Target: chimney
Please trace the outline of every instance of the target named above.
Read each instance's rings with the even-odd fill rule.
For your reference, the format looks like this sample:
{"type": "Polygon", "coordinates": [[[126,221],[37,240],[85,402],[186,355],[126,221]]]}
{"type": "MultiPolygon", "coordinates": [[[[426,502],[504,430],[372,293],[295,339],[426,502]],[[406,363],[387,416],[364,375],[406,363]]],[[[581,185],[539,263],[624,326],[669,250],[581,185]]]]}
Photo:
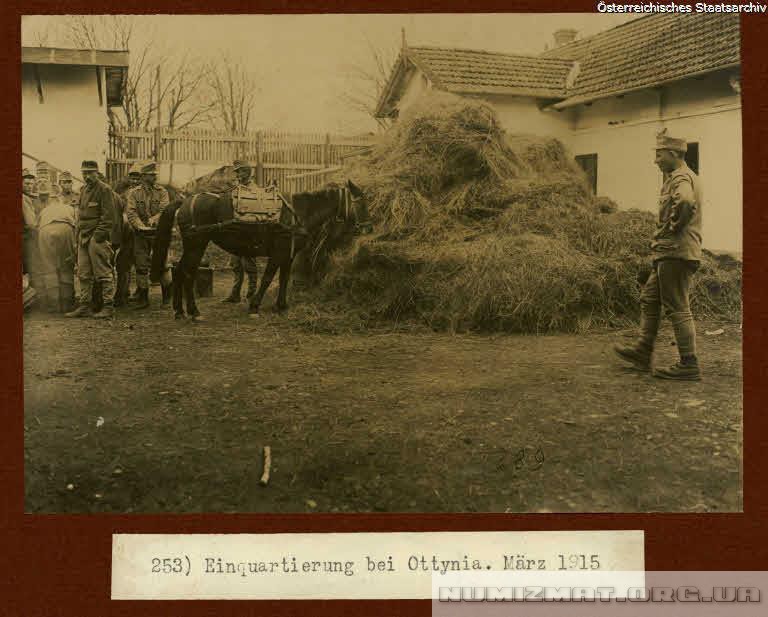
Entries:
{"type": "Polygon", "coordinates": [[[577,30],[568,28],[557,29],[554,33],[555,45],[556,48],[567,44],[573,42],[576,38],[577,30]]]}

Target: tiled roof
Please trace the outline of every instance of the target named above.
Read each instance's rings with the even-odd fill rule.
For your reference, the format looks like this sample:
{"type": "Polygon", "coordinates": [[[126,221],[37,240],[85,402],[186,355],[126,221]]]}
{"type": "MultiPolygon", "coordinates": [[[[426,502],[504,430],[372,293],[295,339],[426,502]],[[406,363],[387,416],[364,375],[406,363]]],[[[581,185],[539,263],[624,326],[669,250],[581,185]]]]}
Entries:
{"type": "Polygon", "coordinates": [[[560,100],[557,106],[565,106],[631,90],[652,86],[736,65],[740,62],[739,16],[735,14],[698,14],[686,15],[652,14],[632,21],[585,39],[579,40],[536,56],[514,55],[471,50],[424,47],[406,47],[401,55],[377,106],[377,115],[386,115],[393,107],[405,81],[406,65],[416,66],[440,89],[458,93],[497,94],[516,94],[560,100]]]}
{"type": "Polygon", "coordinates": [[[438,88],[459,93],[477,92],[484,93],[538,93],[543,97],[559,98],[565,95],[565,82],[572,65],[571,61],[554,58],[545,58],[460,49],[449,49],[430,47],[409,47],[407,50],[408,58],[426,74],[438,88]]]}
{"type": "Polygon", "coordinates": [[[638,88],[647,87],[739,64],[740,60],[740,43],[739,16],[735,14],[698,14],[684,15],[654,14],[624,24],[588,38],[545,52],[542,58],[578,61],[580,66],[575,82],[568,90],[568,99],[575,101],[638,88]]]}

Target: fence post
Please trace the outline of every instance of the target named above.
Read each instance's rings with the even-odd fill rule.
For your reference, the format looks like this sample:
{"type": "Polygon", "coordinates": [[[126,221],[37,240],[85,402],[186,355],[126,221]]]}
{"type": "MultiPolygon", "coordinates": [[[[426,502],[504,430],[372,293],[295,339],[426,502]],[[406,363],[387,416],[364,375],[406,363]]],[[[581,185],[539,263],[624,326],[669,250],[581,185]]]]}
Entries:
{"type": "Polygon", "coordinates": [[[154,137],[154,159],[156,163],[159,163],[161,159],[161,154],[160,150],[162,145],[162,138],[161,127],[157,126],[153,131],[154,137]]]}
{"type": "Polygon", "coordinates": [[[325,137],[325,141],[322,154],[322,163],[325,168],[330,167],[330,134],[326,133],[325,137]]]}
{"type": "Polygon", "coordinates": [[[264,168],[263,166],[264,162],[263,131],[259,130],[257,133],[256,148],[256,184],[259,186],[264,186],[264,168]]]}

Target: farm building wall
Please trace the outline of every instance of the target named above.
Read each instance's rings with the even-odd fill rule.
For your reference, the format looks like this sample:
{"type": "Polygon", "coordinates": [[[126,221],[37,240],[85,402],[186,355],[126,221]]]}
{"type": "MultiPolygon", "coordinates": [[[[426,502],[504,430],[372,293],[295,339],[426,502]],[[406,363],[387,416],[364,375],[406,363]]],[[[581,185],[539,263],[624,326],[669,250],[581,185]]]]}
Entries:
{"type": "Polygon", "coordinates": [[[566,142],[571,131],[571,120],[569,114],[543,110],[537,100],[530,97],[514,96],[491,96],[487,95],[482,97],[496,109],[499,119],[502,124],[509,133],[519,133],[552,136],[566,142]]]}
{"type": "Polygon", "coordinates": [[[107,145],[107,103],[103,67],[42,64],[22,64],[22,151],[32,156],[46,161],[62,170],[68,170],[79,176],[80,163],[84,160],[96,160],[103,171],[107,145]],[[97,78],[97,71],[101,72],[101,98],[99,94],[99,82],[97,78]],[[39,74],[42,97],[39,92],[35,68],[39,74]]]}
{"type": "Polygon", "coordinates": [[[597,193],[611,197],[623,208],[634,208],[656,211],[661,175],[654,163],[654,147],[656,131],[665,126],[671,135],[684,138],[698,147],[698,165],[704,193],[703,216],[703,244],[713,251],[742,252],[742,170],[740,97],[730,87],[727,73],[718,73],[699,79],[691,79],[666,86],[659,90],[646,90],[596,101],[590,106],[579,106],[574,112],[574,129],[564,140],[574,155],[597,154],[597,193]]]}

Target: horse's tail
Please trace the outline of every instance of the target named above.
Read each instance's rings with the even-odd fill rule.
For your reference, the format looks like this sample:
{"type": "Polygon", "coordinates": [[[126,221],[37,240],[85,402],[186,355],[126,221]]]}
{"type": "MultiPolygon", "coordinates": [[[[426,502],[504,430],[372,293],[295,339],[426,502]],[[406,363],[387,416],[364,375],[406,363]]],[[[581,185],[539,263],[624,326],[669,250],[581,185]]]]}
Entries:
{"type": "Polygon", "coordinates": [[[159,282],[165,269],[171,242],[174,222],[176,213],[184,201],[178,200],[169,204],[164,210],[159,219],[157,228],[155,234],[150,275],[151,282],[159,282]]]}

